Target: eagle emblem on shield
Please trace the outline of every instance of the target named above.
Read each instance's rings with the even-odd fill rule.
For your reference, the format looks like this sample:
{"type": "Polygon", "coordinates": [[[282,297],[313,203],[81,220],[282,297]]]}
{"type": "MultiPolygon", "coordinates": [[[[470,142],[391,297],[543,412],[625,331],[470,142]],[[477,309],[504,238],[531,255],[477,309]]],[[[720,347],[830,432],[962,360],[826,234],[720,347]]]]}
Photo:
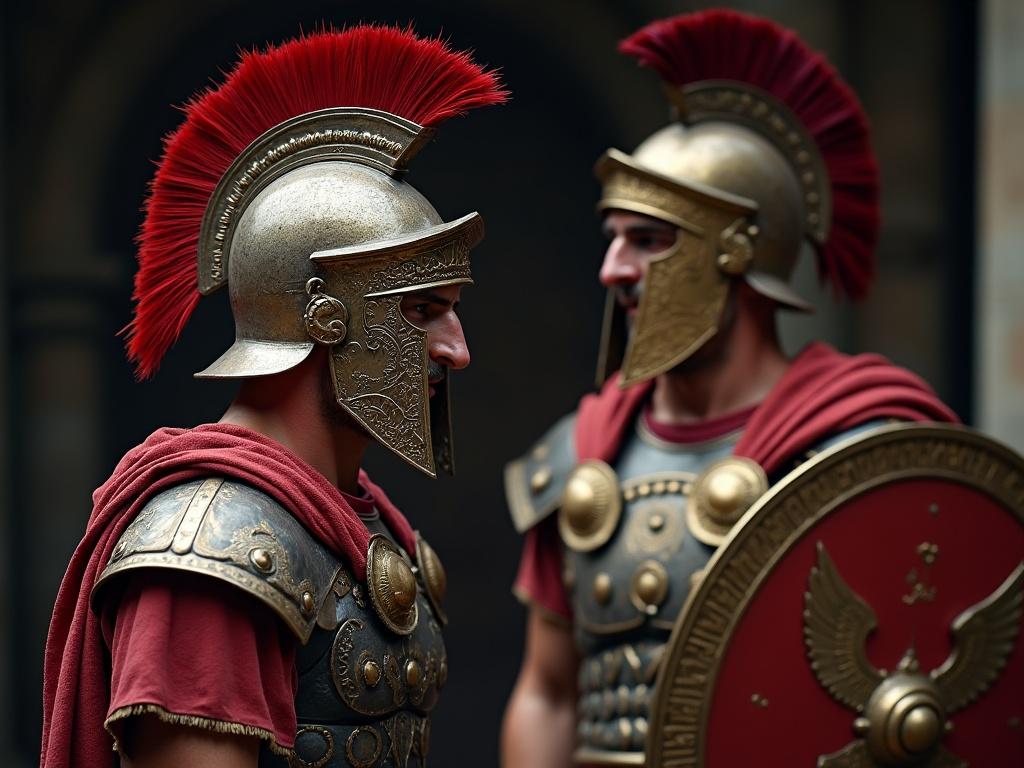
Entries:
{"type": "Polygon", "coordinates": [[[652,703],[646,755],[647,766],[725,768],[742,765],[832,768],[998,766],[1024,765],[1024,646],[1024,459],[1008,448],[964,427],[898,424],[869,431],[818,455],[778,482],[745,515],[716,553],[677,621],[663,659],[652,703]]]}

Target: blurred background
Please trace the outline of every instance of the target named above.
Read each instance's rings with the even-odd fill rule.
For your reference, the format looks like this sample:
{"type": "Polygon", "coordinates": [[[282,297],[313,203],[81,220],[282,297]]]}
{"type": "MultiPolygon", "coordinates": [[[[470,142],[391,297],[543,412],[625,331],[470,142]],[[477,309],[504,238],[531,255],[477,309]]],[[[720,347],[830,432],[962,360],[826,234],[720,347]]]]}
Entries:
{"type": "MultiPolygon", "coordinates": [[[[592,385],[603,293],[595,277],[604,249],[593,207],[598,193],[591,166],[608,145],[629,150],[666,120],[658,79],[615,53],[615,42],[652,19],[713,4],[662,0],[481,0],[341,2],[47,0],[3,5],[0,314],[0,764],[18,768],[38,761],[43,646],[57,586],[88,516],[91,490],[105,479],[122,453],[162,425],[188,426],[217,419],[232,396],[233,385],[194,381],[190,375],[216,358],[234,338],[225,293],[205,299],[154,381],[136,384],[115,333],[127,322],[140,208],[164,135],[180,122],[176,106],[234,62],[237,51],[330,23],[415,21],[419,33],[444,35],[502,71],[514,100],[446,124],[408,176],[448,220],[476,208],[487,220],[488,237],[475,253],[476,286],[464,294],[463,313],[474,364],[454,379],[459,479],[431,482],[377,450],[369,469],[438,550],[448,570],[450,682],[434,720],[432,760],[437,765],[496,765],[499,721],[520,660],[523,610],[509,593],[520,547],[504,506],[502,464],[520,453],[592,385]]],[[[871,121],[883,179],[883,227],[878,280],[871,298],[859,307],[834,306],[805,258],[797,284],[821,309],[814,317],[784,319],[786,349],[795,353],[808,338],[825,338],[846,352],[876,350],[925,377],[964,419],[1020,449],[1024,446],[1024,264],[1024,169],[1019,142],[1024,132],[1024,7],[1011,0],[963,2],[932,0],[759,0],[729,4],[787,24],[828,57],[860,96],[871,121]]]]}

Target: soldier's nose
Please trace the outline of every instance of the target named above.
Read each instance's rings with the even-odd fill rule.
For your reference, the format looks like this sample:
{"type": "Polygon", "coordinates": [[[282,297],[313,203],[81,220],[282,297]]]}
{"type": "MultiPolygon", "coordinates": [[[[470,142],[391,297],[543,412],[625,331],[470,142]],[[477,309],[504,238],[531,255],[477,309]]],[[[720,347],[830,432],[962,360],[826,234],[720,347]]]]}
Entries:
{"type": "Polygon", "coordinates": [[[613,239],[608,248],[599,275],[600,282],[607,287],[636,284],[642,277],[642,270],[639,261],[628,254],[626,250],[626,239],[620,236],[613,239]]]}

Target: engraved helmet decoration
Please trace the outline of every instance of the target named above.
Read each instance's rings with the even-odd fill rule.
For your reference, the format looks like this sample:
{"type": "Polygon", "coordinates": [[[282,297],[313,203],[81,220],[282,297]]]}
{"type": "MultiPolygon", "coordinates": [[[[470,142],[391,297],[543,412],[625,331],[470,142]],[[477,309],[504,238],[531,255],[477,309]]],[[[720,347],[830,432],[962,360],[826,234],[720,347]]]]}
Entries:
{"type": "Polygon", "coordinates": [[[404,318],[399,305],[403,292],[471,282],[469,252],[483,237],[483,221],[476,212],[446,224],[425,197],[403,179],[409,163],[435,133],[432,126],[474,107],[503,102],[506,96],[493,72],[486,71],[440,40],[418,38],[408,30],[361,25],[341,32],[325,31],[244,56],[223,85],[200,95],[186,107],[186,121],[169,139],[153,184],[140,239],[135,315],[127,330],[129,354],[142,378],[152,375],[200,299],[227,285],[236,329],[235,343],[197,378],[243,378],[281,373],[304,361],[318,344],[330,347],[330,373],[337,402],[367,432],[415,467],[434,477],[437,466],[452,470],[447,376],[429,398],[427,334],[404,318]]]}
{"type": "Polygon", "coordinates": [[[650,261],[633,329],[627,334],[623,316],[609,290],[598,374],[599,382],[621,366],[621,387],[651,378],[685,361],[718,331],[734,279],[743,279],[752,289],[785,307],[805,311],[812,309],[788,284],[804,241],[816,248],[820,278],[831,282],[836,292],[858,300],[866,294],[874,273],[874,250],[878,226],[878,175],[864,115],[856,98],[823,57],[809,49],[795,34],[771,22],[731,11],[716,10],[679,16],[649,24],[621,43],[620,50],[661,75],[674,112],[674,122],[654,133],[630,155],[612,148],[599,159],[595,171],[603,186],[599,211],[621,210],[654,217],[677,227],[676,244],[650,261]]]}

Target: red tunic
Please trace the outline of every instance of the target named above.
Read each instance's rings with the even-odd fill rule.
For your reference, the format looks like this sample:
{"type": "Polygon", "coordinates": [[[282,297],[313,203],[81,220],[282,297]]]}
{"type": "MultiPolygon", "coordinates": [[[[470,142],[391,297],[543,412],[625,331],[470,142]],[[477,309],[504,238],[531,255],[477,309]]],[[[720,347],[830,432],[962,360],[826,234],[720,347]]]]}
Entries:
{"type": "MultiPolygon", "coordinates": [[[[157,569],[132,573],[122,593],[111,595],[103,609],[101,627],[111,658],[111,693],[105,724],[120,743],[125,719],[144,712],[156,712],[162,719],[262,737],[278,752],[293,748],[296,731],[296,638],[267,606],[233,586],[201,575],[157,569]]],[[[342,495],[361,519],[373,515],[375,500],[365,492],[363,496],[342,495]]]]}
{"type": "MultiPolygon", "coordinates": [[[[748,413],[744,431],[733,452],[758,462],[769,476],[777,474],[793,458],[829,437],[873,420],[888,418],[911,421],[959,422],[957,417],[920,378],[875,354],[843,355],[824,343],[810,343],[792,362],[782,378],[760,405],[748,413]]],[[[600,393],[585,396],[579,406],[575,428],[577,460],[597,459],[613,462],[639,409],[648,401],[654,382],[644,382],[622,391],[618,386],[618,374],[612,376],[600,393]]],[[[527,532],[514,590],[519,597],[549,613],[570,621],[572,613],[562,582],[562,547],[554,521],[549,518],[527,532]]],[[[744,414],[736,414],[709,422],[684,426],[654,426],[667,439],[685,443],[708,438],[708,431],[722,434],[744,425],[730,423],[744,414]]]]}
{"type": "MultiPolygon", "coordinates": [[[[110,557],[113,546],[150,497],[163,490],[197,477],[224,476],[249,484],[284,505],[303,526],[351,568],[354,578],[364,579],[369,532],[340,491],[313,468],[275,442],[256,432],[232,425],[212,424],[189,429],[160,429],[123,458],[108,481],[95,492],[93,512],[59,589],[47,641],[44,669],[44,711],[41,768],[84,768],[113,766],[115,757],[103,723],[110,710],[111,678],[101,619],[89,609],[91,589],[110,557]]],[[[362,472],[359,483],[371,493],[384,521],[402,547],[413,553],[415,537],[405,518],[362,472]]],[[[268,731],[276,735],[285,726],[273,715],[280,710],[276,693],[255,709],[266,708],[268,731]]],[[[160,601],[157,593],[137,600],[136,622],[141,626],[137,610],[148,611],[160,601]]],[[[128,636],[117,637],[116,627],[106,633],[112,647],[128,636]]],[[[258,655],[267,647],[265,637],[251,642],[258,655]]],[[[122,675],[117,679],[122,691],[136,679],[122,675]]],[[[295,730],[286,736],[282,733],[283,744],[290,744],[295,730]]],[[[145,663],[160,663],[158,656],[145,663]]]]}

